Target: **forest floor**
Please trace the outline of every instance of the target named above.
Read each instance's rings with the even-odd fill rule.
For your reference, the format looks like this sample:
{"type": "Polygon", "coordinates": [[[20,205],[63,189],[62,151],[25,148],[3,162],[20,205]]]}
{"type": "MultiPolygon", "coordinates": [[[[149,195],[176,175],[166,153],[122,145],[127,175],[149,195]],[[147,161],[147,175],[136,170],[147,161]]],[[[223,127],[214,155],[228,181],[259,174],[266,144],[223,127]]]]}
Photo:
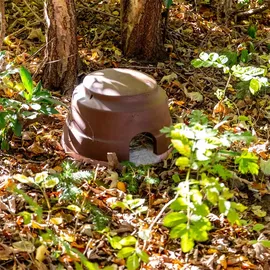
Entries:
{"type": "MultiPolygon", "coordinates": [[[[125,269],[126,260],[119,256],[119,250],[126,245],[120,239],[132,235],[137,239],[136,245],[149,255],[149,263],[140,263],[140,269],[270,269],[270,242],[251,244],[251,240],[270,240],[270,174],[268,166],[257,175],[240,174],[235,164],[228,162],[227,166],[239,176],[230,181],[223,181],[234,194],[233,200],[248,206],[240,217],[248,222],[242,226],[232,225],[214,209],[210,215],[213,225],[208,241],[197,243],[189,253],[182,252],[179,239],[169,239],[169,229],[162,225],[163,214],[154,224],[153,222],[165,204],[173,198],[176,185],[171,177],[176,173],[184,175],[175,164],[175,160],[172,156],[160,164],[137,167],[126,166],[123,172],[72,160],[66,155],[60,143],[63,127],[68,111],[66,107],[57,105],[58,114],[38,118],[24,123],[21,137],[11,136],[9,151],[0,150],[0,216],[2,220],[0,227],[0,269],[84,269],[102,269],[108,265],[113,269],[125,269]],[[142,234],[152,227],[150,240],[142,240],[142,234]],[[53,175],[50,182],[46,181],[47,175],[53,175]],[[96,265],[86,264],[88,260],[96,265]]],[[[234,52],[245,61],[242,51],[246,49],[251,56],[247,65],[266,66],[269,73],[270,16],[267,12],[236,22],[231,19],[225,24],[224,19],[216,20],[216,10],[207,5],[199,6],[196,13],[191,5],[184,2],[173,6],[170,14],[165,44],[169,59],[158,63],[150,63],[123,57],[120,47],[120,15],[118,1],[82,1],[77,1],[79,55],[81,60],[79,75],[80,79],[90,72],[106,68],[116,67],[133,68],[153,76],[168,95],[170,112],[174,123],[187,122],[187,118],[194,109],[202,110],[214,125],[222,123],[224,130],[239,131],[250,131],[258,139],[249,147],[266,163],[270,157],[269,143],[270,95],[265,91],[253,96],[243,90],[236,90],[236,80],[232,79],[226,87],[228,75],[218,68],[195,68],[190,63],[202,52],[234,52]],[[218,89],[227,87],[227,99],[219,101],[215,93],[218,89]],[[251,21],[257,25],[256,37],[251,39],[248,30],[251,21]]],[[[6,6],[7,32],[2,50],[6,50],[5,63],[14,63],[15,67],[23,65],[30,70],[37,82],[39,67],[43,60],[45,40],[42,7],[33,0],[30,5],[23,1],[9,1],[6,6]]],[[[18,95],[15,85],[19,83],[19,77],[12,76],[13,86],[2,80],[0,98],[16,99],[18,95]]],[[[71,97],[64,97],[52,90],[53,97],[69,106],[71,97]]],[[[125,238],[127,247],[134,247],[133,238],[125,238]]],[[[232,147],[241,150],[242,145],[238,144],[232,147]]]]}

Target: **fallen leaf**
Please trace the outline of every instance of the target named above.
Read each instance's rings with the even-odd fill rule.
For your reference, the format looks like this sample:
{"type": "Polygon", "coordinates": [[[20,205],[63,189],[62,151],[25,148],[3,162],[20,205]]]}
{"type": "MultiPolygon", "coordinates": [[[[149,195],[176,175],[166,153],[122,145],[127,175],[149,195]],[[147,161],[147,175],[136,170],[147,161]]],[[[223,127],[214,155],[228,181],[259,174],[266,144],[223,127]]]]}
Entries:
{"type": "Polygon", "coordinates": [[[44,245],[39,246],[36,250],[36,260],[39,260],[37,261],[41,262],[45,259],[45,255],[49,253],[47,247],[44,245]]]}
{"type": "Polygon", "coordinates": [[[35,247],[33,243],[29,241],[23,240],[22,241],[14,242],[12,245],[14,248],[20,251],[25,252],[31,253],[35,251],[35,247]]]}

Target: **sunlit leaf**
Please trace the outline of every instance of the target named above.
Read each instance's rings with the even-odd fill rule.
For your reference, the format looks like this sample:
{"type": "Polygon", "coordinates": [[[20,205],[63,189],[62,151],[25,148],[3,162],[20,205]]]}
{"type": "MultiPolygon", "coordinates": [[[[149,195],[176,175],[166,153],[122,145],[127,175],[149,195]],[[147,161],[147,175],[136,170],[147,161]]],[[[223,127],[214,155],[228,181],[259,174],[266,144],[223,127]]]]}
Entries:
{"type": "Polygon", "coordinates": [[[190,239],[190,235],[187,231],[181,238],[181,247],[182,251],[186,253],[187,252],[188,252],[192,250],[194,246],[194,241],[191,237],[190,239]]]}
{"type": "Polygon", "coordinates": [[[148,254],[144,251],[138,248],[136,248],[136,253],[143,262],[148,263],[149,259],[149,258],[148,254]]]}
{"type": "Polygon", "coordinates": [[[140,265],[139,258],[135,252],[134,254],[133,254],[127,258],[127,260],[126,265],[128,270],[134,270],[138,269],[140,265]]]}
{"type": "Polygon", "coordinates": [[[188,222],[187,221],[187,217],[184,213],[174,212],[173,212],[166,215],[163,220],[163,225],[167,227],[174,227],[182,223],[188,222]]]}
{"type": "Polygon", "coordinates": [[[120,258],[125,258],[129,257],[133,252],[134,254],[135,248],[133,247],[126,247],[122,248],[117,254],[117,257],[120,258]]]}
{"type": "Polygon", "coordinates": [[[137,240],[135,237],[130,235],[130,236],[125,237],[120,240],[120,244],[123,246],[131,246],[136,244],[137,240]]]}
{"type": "Polygon", "coordinates": [[[18,181],[22,183],[28,184],[30,183],[34,183],[34,179],[32,177],[28,177],[24,175],[20,174],[15,174],[17,175],[13,175],[13,178],[18,181]]]}

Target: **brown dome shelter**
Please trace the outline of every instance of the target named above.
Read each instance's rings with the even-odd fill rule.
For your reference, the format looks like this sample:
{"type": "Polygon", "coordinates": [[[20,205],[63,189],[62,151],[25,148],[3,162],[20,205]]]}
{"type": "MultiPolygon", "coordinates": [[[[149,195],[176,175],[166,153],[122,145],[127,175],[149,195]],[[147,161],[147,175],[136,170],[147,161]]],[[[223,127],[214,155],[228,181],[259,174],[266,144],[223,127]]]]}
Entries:
{"type": "Polygon", "coordinates": [[[161,155],[167,151],[170,141],[165,135],[160,133],[160,129],[171,124],[171,118],[169,113],[166,93],[162,88],[158,86],[156,81],[146,74],[133,70],[116,68],[118,69],[106,69],[94,72],[85,77],[84,82],[76,87],[73,94],[71,104],[71,109],[64,127],[62,139],[62,145],[67,153],[74,153],[94,160],[103,161],[107,161],[107,152],[115,152],[120,161],[129,160],[129,146],[132,139],[137,135],[141,133],[150,133],[154,139],[154,154],[161,155]]]}

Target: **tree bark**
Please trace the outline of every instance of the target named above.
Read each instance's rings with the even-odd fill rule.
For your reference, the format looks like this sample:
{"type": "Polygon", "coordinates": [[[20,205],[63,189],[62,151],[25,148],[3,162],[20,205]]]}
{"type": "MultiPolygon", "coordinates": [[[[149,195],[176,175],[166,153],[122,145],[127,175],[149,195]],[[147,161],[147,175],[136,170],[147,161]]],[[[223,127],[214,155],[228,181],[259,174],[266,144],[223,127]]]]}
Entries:
{"type": "Polygon", "coordinates": [[[46,38],[45,63],[42,77],[42,81],[45,88],[59,90],[62,94],[71,93],[77,81],[77,49],[76,26],[76,20],[74,0],[47,0],[44,7],[47,26],[46,38]]]}
{"type": "Polygon", "coordinates": [[[0,33],[0,51],[1,49],[5,35],[5,28],[6,30],[5,23],[5,11],[4,0],[0,0],[0,28],[1,26],[0,33]]]}
{"type": "Polygon", "coordinates": [[[135,57],[147,60],[156,60],[164,57],[164,50],[162,44],[162,35],[161,31],[162,17],[161,13],[162,9],[162,0],[121,0],[121,32],[122,48],[125,56],[130,57],[135,57]]]}

